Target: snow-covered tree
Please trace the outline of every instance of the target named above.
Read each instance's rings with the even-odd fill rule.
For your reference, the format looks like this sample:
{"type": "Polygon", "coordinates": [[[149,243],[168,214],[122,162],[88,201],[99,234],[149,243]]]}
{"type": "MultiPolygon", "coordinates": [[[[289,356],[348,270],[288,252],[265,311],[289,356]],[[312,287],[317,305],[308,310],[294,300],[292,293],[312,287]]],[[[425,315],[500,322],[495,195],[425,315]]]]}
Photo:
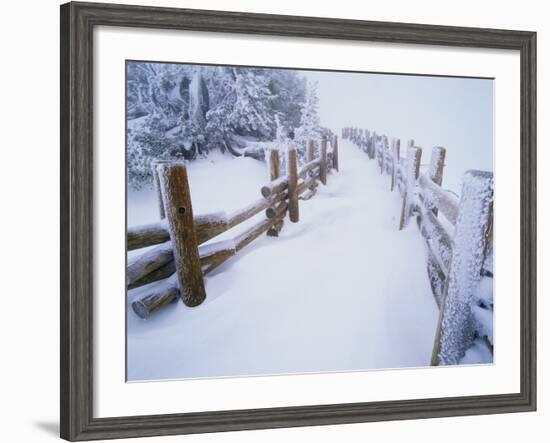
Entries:
{"type": "Polygon", "coordinates": [[[205,129],[207,124],[206,115],[209,109],[209,95],[207,85],[203,77],[201,67],[198,67],[193,74],[191,81],[189,82],[188,91],[187,109],[180,117],[181,131],[174,135],[180,138],[182,143],[186,148],[184,157],[191,159],[195,158],[197,154],[202,155],[207,141],[205,129]]]}
{"type": "Polygon", "coordinates": [[[279,118],[279,123],[287,134],[293,134],[295,128],[299,127],[302,113],[302,107],[305,100],[307,83],[305,78],[296,74],[296,72],[291,70],[277,69],[269,72],[270,81],[269,88],[272,95],[271,106],[274,112],[276,112],[279,118]]]}
{"type": "Polygon", "coordinates": [[[303,105],[306,98],[306,81],[295,71],[290,70],[240,67],[207,66],[160,63],[128,62],[127,69],[128,174],[131,186],[138,187],[152,181],[150,163],[157,159],[194,159],[216,149],[236,155],[242,155],[243,140],[269,141],[275,139],[277,128],[275,116],[279,117],[279,124],[287,134],[293,135],[293,129],[301,125],[303,105]]]}
{"type": "Polygon", "coordinates": [[[295,139],[300,148],[305,149],[309,139],[317,139],[320,137],[321,133],[320,121],[318,112],[319,106],[319,101],[317,93],[317,83],[308,83],[306,96],[301,109],[301,114],[300,125],[295,132],[295,139]]]}

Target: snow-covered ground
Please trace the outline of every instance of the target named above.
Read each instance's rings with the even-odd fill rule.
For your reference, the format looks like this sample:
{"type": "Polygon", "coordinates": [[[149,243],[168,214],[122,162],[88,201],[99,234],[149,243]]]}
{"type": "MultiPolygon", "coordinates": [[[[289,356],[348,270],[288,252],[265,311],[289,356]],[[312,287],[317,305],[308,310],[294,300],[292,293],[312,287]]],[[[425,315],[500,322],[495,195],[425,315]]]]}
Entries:
{"type": "MultiPolygon", "coordinates": [[[[300,223],[294,224],[286,220],[279,238],[263,236],[205,278],[207,299],[200,307],[189,308],[179,302],[163,308],[146,320],[139,319],[130,308],[131,301],[145,289],[130,290],[128,298],[128,380],[302,373],[425,366],[429,364],[438,314],[426,272],[425,245],[413,222],[402,232],[397,230],[401,201],[397,192],[389,193],[389,176],[380,176],[375,163],[350,143],[343,140],[340,145],[340,173],[330,174],[327,187],[319,186],[319,191],[313,199],[300,202],[300,223]]],[[[189,172],[195,213],[238,209],[260,196],[259,189],[266,179],[265,165],[249,158],[232,158],[219,155],[189,165],[189,172]]],[[[154,192],[130,193],[128,212],[129,226],[154,221],[158,218],[154,192]]]]}

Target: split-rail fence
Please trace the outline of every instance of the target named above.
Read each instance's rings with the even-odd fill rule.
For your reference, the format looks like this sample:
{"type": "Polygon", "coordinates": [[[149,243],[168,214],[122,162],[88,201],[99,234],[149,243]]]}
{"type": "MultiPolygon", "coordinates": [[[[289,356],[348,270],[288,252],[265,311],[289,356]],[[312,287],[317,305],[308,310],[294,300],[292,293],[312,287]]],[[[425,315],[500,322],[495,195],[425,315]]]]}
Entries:
{"type": "Polygon", "coordinates": [[[158,162],[152,166],[159,207],[160,222],[127,229],[127,251],[149,248],[127,263],[126,280],[128,290],[163,280],[164,284],[156,285],[132,302],[133,311],[143,319],[164,306],[179,299],[187,306],[198,306],[205,300],[206,294],[203,277],[224,263],[264,233],[273,237],[278,237],[287,215],[290,222],[297,223],[300,218],[299,201],[311,199],[317,192],[318,180],[326,186],[330,170],[339,171],[338,154],[338,138],[328,131],[320,140],[309,140],[302,163],[300,167],[296,148],[289,148],[284,158],[276,147],[268,149],[263,156],[269,165],[270,181],[260,188],[261,197],[247,206],[231,214],[219,213],[194,215],[192,205],[192,194],[189,184],[186,165],[181,162],[158,162]],[[230,240],[208,242],[217,236],[247,221],[264,210],[265,217],[230,240]]]}
{"type": "Polygon", "coordinates": [[[402,200],[399,229],[405,228],[411,218],[415,218],[420,232],[425,239],[427,270],[433,294],[440,310],[431,361],[431,365],[458,364],[477,338],[492,354],[493,348],[493,296],[492,292],[493,262],[493,173],[485,171],[467,171],[463,177],[460,197],[442,187],[446,150],[442,147],[433,147],[427,171],[421,172],[422,149],[415,146],[414,140],[408,140],[406,157],[401,156],[401,144],[399,139],[357,128],[343,128],[342,137],[351,141],[367,154],[369,158],[376,160],[381,172],[390,176],[389,191],[399,190],[402,200]]]}

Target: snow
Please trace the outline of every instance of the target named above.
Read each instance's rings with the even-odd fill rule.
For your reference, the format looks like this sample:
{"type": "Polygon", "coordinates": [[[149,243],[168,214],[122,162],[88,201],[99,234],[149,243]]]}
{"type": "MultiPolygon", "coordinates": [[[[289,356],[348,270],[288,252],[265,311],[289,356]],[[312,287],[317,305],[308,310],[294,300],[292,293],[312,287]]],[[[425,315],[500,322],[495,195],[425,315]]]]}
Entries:
{"type": "MultiPolygon", "coordinates": [[[[263,165],[255,159],[244,157],[234,157],[217,152],[213,152],[205,159],[198,159],[187,164],[188,174],[192,195],[193,212],[195,216],[210,213],[230,213],[247,205],[252,201],[261,197],[260,187],[267,182],[263,165]]],[[[128,189],[128,226],[130,227],[159,221],[155,190],[149,188],[145,188],[138,191],[128,189]]]]}
{"type": "Polygon", "coordinates": [[[441,168],[443,164],[444,160],[443,156],[444,148],[436,146],[432,148],[431,152],[429,168],[428,172],[428,176],[435,182],[438,172],[439,168],[441,168]]]}
{"type": "Polygon", "coordinates": [[[235,243],[233,239],[224,240],[210,243],[204,245],[200,247],[201,255],[210,255],[220,251],[231,250],[235,249],[235,243]]]}
{"type": "MultiPolygon", "coordinates": [[[[262,236],[205,278],[207,298],[202,305],[190,309],[180,302],[164,307],[147,320],[140,320],[130,307],[132,301],[144,293],[145,287],[130,291],[128,295],[128,365],[128,379],[132,381],[162,379],[322,372],[428,366],[439,313],[426,272],[425,247],[415,223],[398,232],[401,199],[398,192],[389,193],[390,177],[380,175],[376,162],[347,140],[340,140],[339,149],[341,172],[329,174],[327,187],[320,185],[314,199],[300,202],[300,222],[295,224],[286,219],[279,238],[262,236]]],[[[212,154],[208,160],[197,160],[188,165],[188,172],[195,214],[224,211],[229,213],[256,200],[265,181],[265,165],[255,160],[212,154]]],[[[159,221],[155,192],[143,190],[128,194],[128,226],[159,221]]],[[[228,232],[225,238],[235,235],[240,226],[228,232]]]]}
{"type": "Polygon", "coordinates": [[[475,296],[479,302],[488,307],[493,307],[493,278],[487,277],[483,277],[480,281],[476,291],[475,296]]]}
{"type": "Polygon", "coordinates": [[[485,343],[480,339],[475,339],[473,344],[466,352],[464,357],[460,360],[459,364],[464,365],[493,363],[493,356],[491,352],[485,343]]]}
{"type": "Polygon", "coordinates": [[[472,311],[475,323],[476,330],[481,337],[487,337],[487,340],[493,345],[493,314],[492,310],[483,308],[478,306],[472,306],[472,311]]]}
{"type": "MultiPolygon", "coordinates": [[[[423,196],[424,204],[420,201],[420,195],[414,195],[414,207],[420,208],[422,224],[420,228],[430,245],[440,269],[428,262],[428,272],[433,285],[435,297],[441,297],[443,292],[439,277],[441,270],[450,277],[448,301],[443,319],[443,328],[439,358],[441,364],[459,364],[471,346],[476,347],[475,337],[483,339],[482,343],[489,351],[491,360],[474,351],[473,355],[483,356],[483,362],[491,362],[492,358],[493,332],[492,263],[492,236],[488,238],[493,198],[493,174],[487,171],[467,171],[463,178],[462,196],[459,211],[452,208],[459,205],[459,200],[449,192],[439,190],[436,197],[435,191],[441,189],[431,180],[438,180],[437,174],[444,162],[444,149],[440,147],[433,147],[427,171],[428,178],[421,174],[422,189],[418,186],[414,176],[414,160],[419,148],[413,148],[414,140],[409,140],[406,161],[399,168],[399,172],[404,174],[401,169],[406,170],[407,181],[405,199],[410,200],[409,196],[420,192],[423,196]],[[453,223],[457,223],[456,231],[452,224],[442,219],[436,219],[431,213],[431,209],[439,207],[453,223]],[[485,257],[486,240],[488,243],[488,249],[485,257]],[[457,222],[455,211],[460,214],[457,222]],[[449,267],[454,256],[453,268],[449,267]]],[[[380,161],[381,145],[378,141],[378,156],[380,161]]],[[[352,136],[351,139],[357,142],[357,137],[352,136]]],[[[383,142],[388,139],[382,135],[383,142]]],[[[352,133],[358,133],[353,128],[352,133]]],[[[409,201],[406,206],[412,205],[409,201]]]]}
{"type": "Polygon", "coordinates": [[[460,194],[463,173],[469,169],[493,171],[494,128],[494,79],[440,77],[371,73],[358,73],[323,71],[305,71],[308,82],[318,81],[319,115],[322,124],[330,128],[347,127],[367,128],[372,131],[401,139],[401,152],[405,151],[407,139],[414,138],[414,146],[421,147],[426,158],[434,146],[446,147],[446,164],[443,176],[443,187],[460,194]]]}

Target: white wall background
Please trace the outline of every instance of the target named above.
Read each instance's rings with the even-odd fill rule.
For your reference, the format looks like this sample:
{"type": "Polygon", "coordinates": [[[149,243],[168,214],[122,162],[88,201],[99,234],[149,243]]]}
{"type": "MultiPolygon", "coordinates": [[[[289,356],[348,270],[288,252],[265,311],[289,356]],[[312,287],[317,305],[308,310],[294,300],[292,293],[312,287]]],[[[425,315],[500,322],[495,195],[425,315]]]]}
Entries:
{"type": "MultiPolygon", "coordinates": [[[[59,291],[58,236],[59,70],[59,20],[58,1],[28,0],[4,4],[2,12],[1,41],[2,67],[0,71],[1,170],[0,181],[2,208],[0,220],[2,285],[0,392],[0,404],[3,416],[0,432],[3,441],[16,442],[55,441],[58,433],[58,360],[58,296],[59,291]]],[[[291,0],[260,2],[251,0],[125,1],[118,3],[151,4],[169,6],[362,19],[532,30],[538,31],[539,218],[539,409],[537,413],[395,422],[160,438],[147,441],[221,442],[338,441],[388,441],[457,442],[487,439],[501,442],[544,441],[544,426],[550,419],[550,394],[547,378],[550,360],[550,348],[545,344],[550,328],[541,319],[550,315],[545,293],[548,289],[548,281],[543,275],[548,263],[547,254],[549,237],[541,227],[549,222],[550,200],[545,197],[550,178],[542,173],[542,167],[550,162],[549,146],[550,138],[544,123],[550,120],[548,84],[543,81],[550,62],[550,17],[543,2],[527,0],[521,2],[464,0],[450,4],[433,0],[369,2],[342,0],[335,2],[299,2],[291,0]]]]}

